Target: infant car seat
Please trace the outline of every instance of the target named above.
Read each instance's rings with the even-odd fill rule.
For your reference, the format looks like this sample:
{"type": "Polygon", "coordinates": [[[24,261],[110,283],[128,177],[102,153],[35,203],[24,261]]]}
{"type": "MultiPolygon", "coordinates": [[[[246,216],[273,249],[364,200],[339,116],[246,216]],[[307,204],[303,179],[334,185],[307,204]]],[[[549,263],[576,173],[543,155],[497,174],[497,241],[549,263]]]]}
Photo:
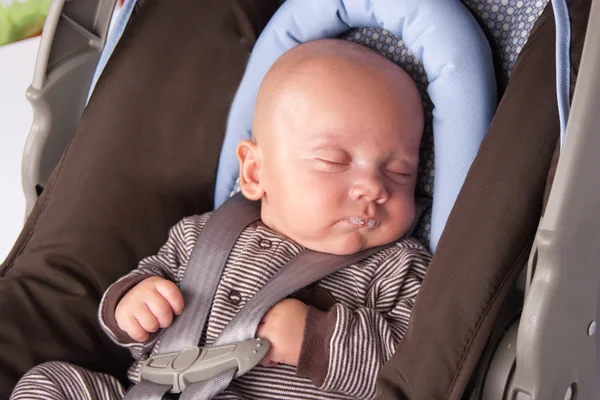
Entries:
{"type": "MultiPolygon", "coordinates": [[[[76,32],[68,44],[57,42],[40,51],[41,64],[29,97],[41,104],[32,136],[42,138],[27,145],[36,162],[24,168],[26,191],[31,194],[37,184],[46,184],[13,251],[3,265],[2,296],[2,390],[6,391],[27,368],[45,360],[62,359],[121,375],[128,360],[102,336],[95,321],[94,305],[109,283],[135,266],[137,259],[153,252],[164,239],[167,228],[183,215],[209,209],[214,171],[226,113],[245,58],[257,34],[277,5],[272,2],[216,2],[199,5],[187,0],[176,5],[158,0],[145,3],[131,22],[100,79],[75,135],[70,139],[80,117],[105,31],[98,28],[99,15],[113,7],[110,1],[88,9],[88,3],[78,0],[63,4],[55,1],[52,16],[61,21],[55,32],[76,32]],[[70,144],[49,180],[47,176],[68,139],[70,144]],[[220,41],[207,39],[207,31],[221,33],[220,41]],[[193,54],[200,44],[211,57],[193,54]],[[68,82],[87,81],[83,90],[68,82]],[[39,94],[44,83],[48,83],[45,98],[39,94]],[[63,109],[62,97],[74,101],[63,109]],[[151,60],[157,68],[145,68],[151,60]]],[[[415,308],[409,332],[381,376],[382,394],[416,399],[461,398],[466,387],[475,397],[505,392],[508,398],[564,398],[565,393],[590,399],[593,388],[594,321],[598,278],[593,266],[598,257],[598,185],[587,185],[581,174],[593,168],[593,111],[600,101],[593,89],[599,78],[590,74],[599,54],[590,43],[579,68],[590,2],[580,0],[570,2],[572,72],[586,83],[579,85],[560,157],[553,187],[532,253],[516,357],[503,352],[479,358],[489,337],[488,349],[514,349],[515,327],[506,336],[490,337],[492,325],[527,257],[539,221],[549,168],[549,184],[553,181],[552,157],[560,129],[556,97],[554,27],[550,6],[537,21],[527,44],[522,45],[543,4],[507,1],[467,4],[481,18],[495,49],[515,48],[496,58],[513,69],[500,106],[448,219],[415,308]],[[478,359],[483,373],[468,383],[478,359]],[[511,27],[526,33],[509,33],[511,27]]],[[[385,32],[366,29],[347,34],[390,50],[385,32]]],[[[506,321],[497,321],[501,332],[515,320],[510,311],[506,321]]],[[[47,29],[44,34],[50,43],[55,31],[47,29]]],[[[588,32],[588,44],[599,36],[588,32]]],[[[600,13],[596,1],[591,16],[600,13]]]]}

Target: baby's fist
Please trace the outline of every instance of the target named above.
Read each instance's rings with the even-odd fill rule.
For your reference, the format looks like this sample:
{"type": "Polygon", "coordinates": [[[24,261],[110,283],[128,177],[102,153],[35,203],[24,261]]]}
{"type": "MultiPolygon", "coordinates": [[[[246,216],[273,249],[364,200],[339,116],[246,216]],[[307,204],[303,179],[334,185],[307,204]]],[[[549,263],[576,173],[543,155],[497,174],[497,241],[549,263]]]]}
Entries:
{"type": "Polygon", "coordinates": [[[304,337],[304,332],[308,310],[308,306],[299,300],[289,298],[281,301],[273,306],[264,316],[257,330],[257,336],[269,340],[271,347],[269,352],[261,362],[262,365],[270,366],[279,363],[295,366],[297,367],[304,337]]]}
{"type": "Polygon", "coordinates": [[[142,281],[128,291],[118,304],[115,311],[116,321],[120,329],[124,331],[133,339],[139,342],[149,340],[149,334],[155,332],[160,328],[166,328],[172,324],[174,314],[178,315],[182,312],[184,304],[182,295],[178,287],[172,282],[160,277],[151,277],[142,281]]]}

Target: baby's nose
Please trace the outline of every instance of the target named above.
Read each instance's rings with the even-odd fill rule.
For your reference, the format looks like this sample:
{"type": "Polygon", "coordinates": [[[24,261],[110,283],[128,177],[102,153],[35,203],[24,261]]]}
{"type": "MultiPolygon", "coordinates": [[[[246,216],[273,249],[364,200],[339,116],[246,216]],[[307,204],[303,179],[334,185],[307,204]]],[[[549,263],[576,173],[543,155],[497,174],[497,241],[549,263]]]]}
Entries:
{"type": "Polygon", "coordinates": [[[382,180],[378,175],[373,174],[371,175],[362,177],[355,182],[351,187],[349,195],[354,200],[360,200],[382,204],[388,200],[389,194],[382,180]]]}

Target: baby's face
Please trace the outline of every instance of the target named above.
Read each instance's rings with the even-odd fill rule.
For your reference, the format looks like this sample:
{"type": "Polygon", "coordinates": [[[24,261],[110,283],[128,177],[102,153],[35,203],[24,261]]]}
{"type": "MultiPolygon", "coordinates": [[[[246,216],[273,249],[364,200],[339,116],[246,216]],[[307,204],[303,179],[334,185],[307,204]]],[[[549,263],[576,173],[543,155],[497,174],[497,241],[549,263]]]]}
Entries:
{"type": "Polygon", "coordinates": [[[294,84],[284,88],[263,122],[257,125],[261,132],[257,133],[256,150],[259,163],[257,174],[262,190],[262,218],[265,224],[309,249],[336,254],[352,254],[364,249],[389,243],[403,236],[412,225],[415,213],[414,195],[417,172],[419,145],[423,126],[421,102],[417,94],[403,92],[385,76],[376,77],[372,72],[350,68],[333,74],[317,69],[295,78],[294,84]]]}

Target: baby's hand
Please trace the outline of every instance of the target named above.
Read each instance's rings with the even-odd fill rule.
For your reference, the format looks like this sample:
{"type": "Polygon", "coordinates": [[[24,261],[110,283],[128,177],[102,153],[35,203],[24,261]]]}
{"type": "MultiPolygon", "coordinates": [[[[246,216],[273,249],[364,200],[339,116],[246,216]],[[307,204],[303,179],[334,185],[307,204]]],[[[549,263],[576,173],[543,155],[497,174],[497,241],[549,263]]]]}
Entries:
{"type": "Polygon", "coordinates": [[[284,299],[272,307],[264,316],[257,330],[257,336],[269,340],[271,344],[270,352],[265,356],[261,362],[262,365],[271,366],[281,363],[294,366],[297,366],[301,350],[304,337],[304,332],[308,310],[308,306],[299,300],[293,299],[284,299]]]}
{"type": "Polygon", "coordinates": [[[142,281],[128,291],[118,304],[115,311],[115,317],[119,328],[126,332],[131,338],[139,342],[149,340],[149,334],[155,332],[160,328],[165,328],[171,325],[174,312],[177,316],[182,312],[184,305],[183,297],[178,287],[172,282],[160,277],[151,277],[142,281]]]}

